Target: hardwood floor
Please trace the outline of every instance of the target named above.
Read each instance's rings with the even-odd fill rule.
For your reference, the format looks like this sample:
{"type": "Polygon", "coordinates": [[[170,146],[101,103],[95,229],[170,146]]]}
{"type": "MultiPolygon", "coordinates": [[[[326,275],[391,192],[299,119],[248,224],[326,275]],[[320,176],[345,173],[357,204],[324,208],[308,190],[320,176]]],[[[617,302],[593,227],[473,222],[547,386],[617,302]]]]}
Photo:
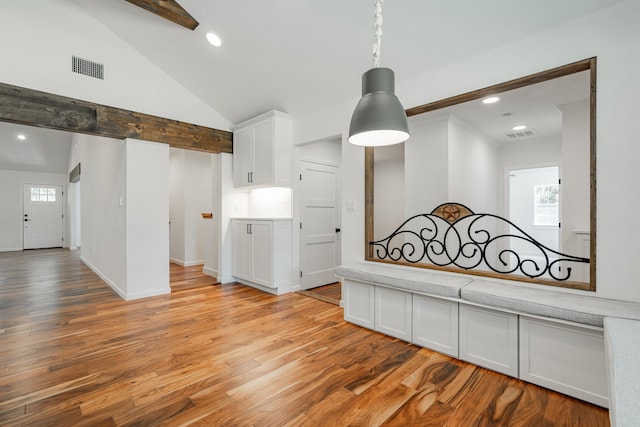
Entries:
{"type": "Polygon", "coordinates": [[[340,307],[294,293],[276,297],[241,285],[212,285],[212,279],[193,270],[171,267],[176,292],[169,295],[124,302],[79,260],[77,251],[50,250],[0,254],[0,426],[107,426],[114,425],[277,426],[565,426],[608,426],[607,410],[345,323],[340,307]]]}
{"type": "Polygon", "coordinates": [[[339,305],[341,300],[341,284],[338,282],[326,285],[315,288],[308,290],[301,290],[297,292],[297,293],[327,302],[335,305],[339,305]]]}

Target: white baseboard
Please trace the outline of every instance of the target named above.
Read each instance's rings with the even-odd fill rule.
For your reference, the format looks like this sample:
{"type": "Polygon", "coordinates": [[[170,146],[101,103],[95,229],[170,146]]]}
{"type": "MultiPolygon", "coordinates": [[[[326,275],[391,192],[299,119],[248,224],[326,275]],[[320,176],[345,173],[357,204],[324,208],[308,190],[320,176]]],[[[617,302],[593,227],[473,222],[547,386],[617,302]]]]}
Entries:
{"type": "Polygon", "coordinates": [[[285,287],[273,288],[267,287],[254,283],[235,278],[233,278],[235,282],[238,282],[244,285],[249,286],[262,291],[268,293],[275,295],[280,295],[291,292],[291,287],[285,287]]]}
{"type": "Polygon", "coordinates": [[[125,300],[129,301],[132,300],[144,298],[161,295],[167,294],[171,294],[171,290],[170,286],[165,288],[160,288],[146,291],[134,294],[127,294],[125,300]]]}
{"type": "Polygon", "coordinates": [[[170,258],[170,262],[173,263],[186,267],[201,265],[204,265],[204,260],[186,261],[173,258],[170,258]]]}
{"type": "Polygon", "coordinates": [[[97,275],[119,295],[123,300],[127,300],[127,294],[123,291],[114,283],[98,269],[89,262],[85,257],[81,255],[80,260],[86,265],[97,275]]]}
{"type": "Polygon", "coordinates": [[[0,248],[0,252],[9,252],[22,251],[22,248],[16,247],[14,248],[0,248]]]}
{"type": "Polygon", "coordinates": [[[204,268],[203,266],[203,273],[209,276],[216,278],[218,277],[218,271],[211,268],[205,266],[204,268]]]}

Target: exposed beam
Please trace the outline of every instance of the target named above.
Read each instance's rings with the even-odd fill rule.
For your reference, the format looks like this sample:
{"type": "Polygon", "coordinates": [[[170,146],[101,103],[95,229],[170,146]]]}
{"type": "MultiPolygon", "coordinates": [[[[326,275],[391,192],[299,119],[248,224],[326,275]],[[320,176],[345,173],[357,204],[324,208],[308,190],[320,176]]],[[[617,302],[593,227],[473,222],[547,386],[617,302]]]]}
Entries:
{"type": "Polygon", "coordinates": [[[191,16],[191,15],[174,0],[125,0],[128,2],[159,16],[191,30],[194,30],[200,23],[191,16]]]}
{"type": "Polygon", "coordinates": [[[216,153],[232,153],[232,132],[225,131],[117,108],[111,107],[11,85],[0,83],[0,121],[9,122],[34,126],[122,139],[132,138],[169,144],[174,147],[216,153]]]}

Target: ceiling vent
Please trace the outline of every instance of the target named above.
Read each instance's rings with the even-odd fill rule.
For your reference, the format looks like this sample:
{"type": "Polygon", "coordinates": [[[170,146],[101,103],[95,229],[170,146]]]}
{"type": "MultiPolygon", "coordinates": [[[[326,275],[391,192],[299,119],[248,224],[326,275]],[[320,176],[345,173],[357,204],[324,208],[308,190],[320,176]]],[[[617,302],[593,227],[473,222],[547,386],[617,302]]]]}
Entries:
{"type": "Polygon", "coordinates": [[[76,73],[99,79],[104,80],[104,65],[96,62],[81,58],[76,56],[72,56],[72,71],[76,73]]]}
{"type": "Polygon", "coordinates": [[[509,132],[505,134],[510,140],[512,140],[526,138],[537,135],[535,131],[531,129],[525,129],[527,130],[509,132]]]}

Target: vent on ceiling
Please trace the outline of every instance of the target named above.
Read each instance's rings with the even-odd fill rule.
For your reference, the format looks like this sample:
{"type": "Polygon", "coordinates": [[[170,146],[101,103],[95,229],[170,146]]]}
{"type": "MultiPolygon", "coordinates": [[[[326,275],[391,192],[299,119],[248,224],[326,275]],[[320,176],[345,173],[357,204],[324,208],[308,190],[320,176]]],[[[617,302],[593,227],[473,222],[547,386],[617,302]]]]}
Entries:
{"type": "Polygon", "coordinates": [[[518,139],[530,137],[536,135],[535,131],[531,129],[525,129],[527,130],[509,132],[505,134],[509,139],[518,139]]]}
{"type": "Polygon", "coordinates": [[[75,73],[82,74],[87,76],[104,80],[104,65],[99,63],[75,56],[72,56],[72,71],[75,73]]]}

